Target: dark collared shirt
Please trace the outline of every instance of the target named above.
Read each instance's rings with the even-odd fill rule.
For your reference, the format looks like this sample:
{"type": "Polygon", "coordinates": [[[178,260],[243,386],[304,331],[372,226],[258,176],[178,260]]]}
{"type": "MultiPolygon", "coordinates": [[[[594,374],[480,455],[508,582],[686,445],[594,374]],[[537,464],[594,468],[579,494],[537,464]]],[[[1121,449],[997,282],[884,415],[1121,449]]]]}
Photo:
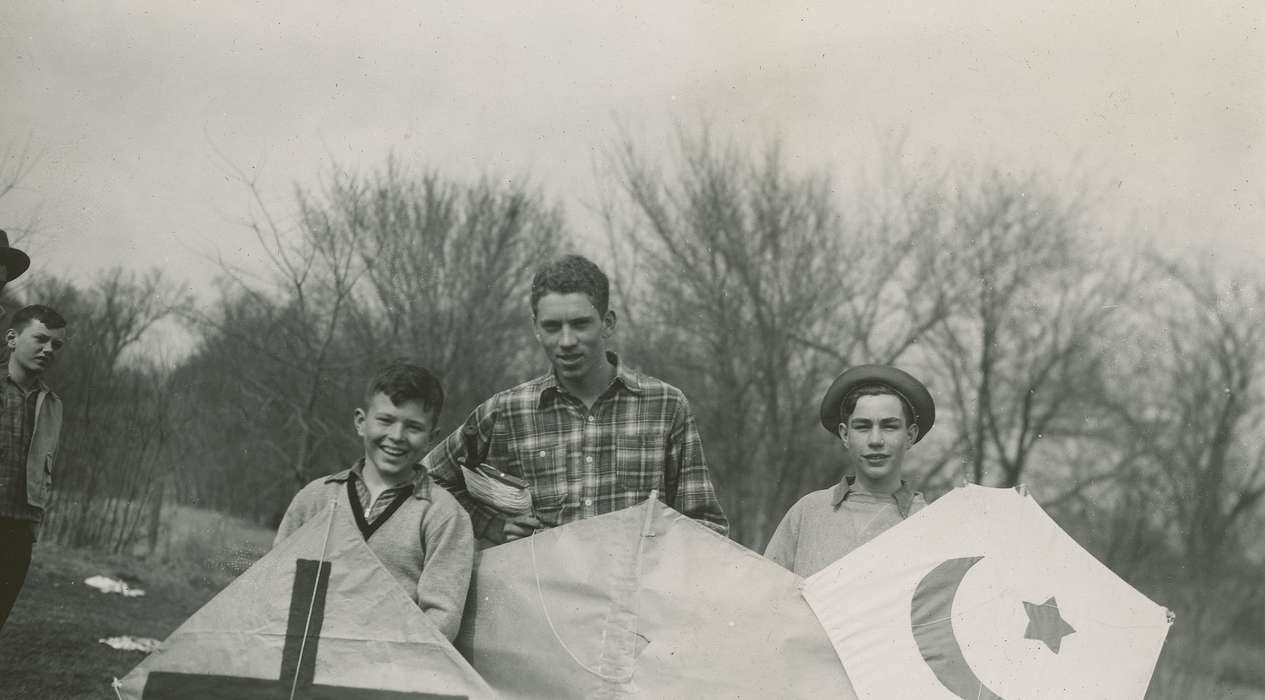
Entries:
{"type": "MultiPolygon", "coordinates": [[[[674,386],[626,367],[613,352],[606,356],[616,369],[615,377],[590,408],[559,386],[553,371],[495,395],[475,409],[465,423],[478,429],[480,443],[488,447],[487,463],[528,481],[535,515],[547,526],[555,526],[638,505],[656,488],[662,502],[724,535],[729,527],[712,485],[695,419],[685,396],[674,386]]],[[[470,514],[476,534],[500,523],[498,512],[468,495],[461,467],[466,458],[461,428],[440,443],[422,462],[434,478],[453,493],[470,514]]]]}
{"type": "Polygon", "coordinates": [[[10,518],[37,523],[43,520],[43,510],[29,505],[27,486],[27,459],[35,419],[37,398],[42,384],[38,382],[29,390],[23,389],[5,372],[0,379],[0,517],[10,518]]]}

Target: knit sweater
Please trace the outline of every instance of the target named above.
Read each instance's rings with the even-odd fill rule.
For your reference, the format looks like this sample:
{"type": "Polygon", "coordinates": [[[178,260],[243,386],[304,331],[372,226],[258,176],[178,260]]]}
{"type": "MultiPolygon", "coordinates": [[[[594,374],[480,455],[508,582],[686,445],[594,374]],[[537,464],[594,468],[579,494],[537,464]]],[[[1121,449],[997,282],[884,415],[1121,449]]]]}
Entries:
{"type": "Polygon", "coordinates": [[[846,479],[831,488],[809,493],[792,506],[776,529],[765,551],[766,557],[801,576],[807,577],[827,567],[853,550],[927,506],[921,494],[913,491],[903,480],[899,490],[890,496],[880,496],[859,491],[846,479]]]}
{"type": "MultiPolygon", "coordinates": [[[[434,487],[424,471],[419,471],[413,494],[366,540],[369,547],[436,627],[450,640],[454,639],[460,626],[473,566],[474,542],[470,521],[466,512],[446,490],[434,487]]],[[[329,506],[331,499],[338,499],[342,507],[349,509],[347,480],[354,477],[350,468],[332,475],[312,481],[295,496],[284,516],[274,542],[279,543],[329,506]]],[[[333,527],[357,528],[352,518],[339,518],[333,527]]]]}

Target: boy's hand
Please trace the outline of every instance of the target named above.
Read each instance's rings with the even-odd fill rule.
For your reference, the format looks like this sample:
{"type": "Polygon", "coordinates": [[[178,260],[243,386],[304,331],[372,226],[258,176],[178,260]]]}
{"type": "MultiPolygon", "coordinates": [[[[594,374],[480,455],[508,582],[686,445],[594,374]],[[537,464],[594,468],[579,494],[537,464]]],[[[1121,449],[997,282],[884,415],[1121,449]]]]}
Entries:
{"type": "Polygon", "coordinates": [[[499,544],[529,536],[537,529],[542,529],[543,523],[537,518],[531,514],[512,517],[506,520],[501,534],[501,540],[496,544],[499,544]]]}

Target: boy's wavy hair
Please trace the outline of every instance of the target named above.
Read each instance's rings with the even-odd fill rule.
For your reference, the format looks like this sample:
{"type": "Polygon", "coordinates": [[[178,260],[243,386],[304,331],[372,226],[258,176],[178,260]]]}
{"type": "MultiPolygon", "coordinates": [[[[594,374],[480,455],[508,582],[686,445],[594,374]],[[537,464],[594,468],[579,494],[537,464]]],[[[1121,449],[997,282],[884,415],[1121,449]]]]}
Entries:
{"type": "Polygon", "coordinates": [[[564,256],[547,264],[538,270],[532,281],[530,296],[530,302],[533,318],[536,314],[539,300],[548,293],[564,294],[579,293],[586,294],[601,316],[605,316],[609,307],[610,284],[608,278],[597,265],[582,256],[573,254],[564,256]]]}

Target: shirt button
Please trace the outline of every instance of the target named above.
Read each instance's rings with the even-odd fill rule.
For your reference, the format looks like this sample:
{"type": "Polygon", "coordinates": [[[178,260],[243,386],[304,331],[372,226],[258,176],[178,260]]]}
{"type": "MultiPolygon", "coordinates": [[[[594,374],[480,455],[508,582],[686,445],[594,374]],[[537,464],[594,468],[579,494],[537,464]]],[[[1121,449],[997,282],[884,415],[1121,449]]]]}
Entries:
{"type": "Polygon", "coordinates": [[[585,499],[583,504],[587,507],[591,507],[592,505],[592,499],[585,499]]]}
{"type": "Polygon", "coordinates": [[[542,458],[546,456],[547,452],[543,450],[541,450],[538,454],[538,456],[542,458]]]}
{"type": "Polygon", "coordinates": [[[591,464],[594,462],[594,458],[590,455],[585,458],[586,463],[591,464]]]}
{"type": "Polygon", "coordinates": [[[590,414],[587,418],[588,422],[593,423],[591,422],[595,422],[595,416],[591,415],[590,414]]]}

